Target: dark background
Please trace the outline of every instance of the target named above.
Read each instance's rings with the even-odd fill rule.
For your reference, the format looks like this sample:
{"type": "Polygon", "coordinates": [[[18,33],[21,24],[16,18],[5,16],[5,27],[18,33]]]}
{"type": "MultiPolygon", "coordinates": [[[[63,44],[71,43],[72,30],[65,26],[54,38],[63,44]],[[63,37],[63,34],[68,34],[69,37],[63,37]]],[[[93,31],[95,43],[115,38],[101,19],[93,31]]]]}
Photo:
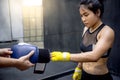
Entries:
{"type": "Polygon", "coordinates": [[[81,39],[81,35],[83,28],[80,18],[79,11],[78,7],[79,3],[80,0],[43,0],[43,4],[46,4],[42,6],[44,7],[44,26],[45,32],[44,30],[45,34],[45,47],[50,49],[53,50],[57,50],[68,51],[75,52],[80,51],[79,48],[79,44],[81,39]]]}
{"type": "MultiPolygon", "coordinates": [[[[75,52],[80,52],[79,45],[81,40],[81,36],[83,28],[83,25],[81,21],[78,8],[79,2],[81,0],[43,0],[44,14],[44,31],[45,33],[44,38],[45,48],[49,48],[51,51],[56,50],[66,51],[75,52]]],[[[111,72],[116,74],[120,74],[120,52],[120,41],[119,43],[120,37],[120,9],[120,0],[105,0],[104,4],[105,6],[105,11],[102,19],[105,23],[106,24],[112,27],[115,31],[115,40],[110,57],[108,62],[109,68],[111,72]]],[[[39,80],[45,77],[59,73],[67,70],[74,69],[76,65],[76,63],[72,62],[63,62],[65,63],[59,62],[55,63],[51,62],[47,64],[46,69],[44,74],[34,74],[33,71],[34,68],[31,68],[25,71],[22,71],[22,72],[14,68],[1,68],[0,71],[0,80],[39,80]]],[[[72,74],[66,76],[56,79],[57,80],[72,80],[72,74]]],[[[17,44],[15,43],[14,42],[9,44],[5,43],[1,43],[0,47],[9,47],[14,44],[17,44]]],[[[1,17],[0,20],[2,20],[1,17]]]]}

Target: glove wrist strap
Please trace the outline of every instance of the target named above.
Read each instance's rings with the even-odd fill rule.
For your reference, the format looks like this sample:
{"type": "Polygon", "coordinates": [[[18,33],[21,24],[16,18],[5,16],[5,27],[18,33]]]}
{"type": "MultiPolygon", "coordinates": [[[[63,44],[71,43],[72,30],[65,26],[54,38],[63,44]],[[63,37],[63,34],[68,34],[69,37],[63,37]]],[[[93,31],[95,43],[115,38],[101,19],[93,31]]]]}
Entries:
{"type": "Polygon", "coordinates": [[[63,52],[63,60],[65,61],[69,61],[70,59],[70,55],[69,57],[70,53],[66,52],[63,52]]]}
{"type": "Polygon", "coordinates": [[[76,66],[75,72],[81,72],[81,69],[77,67],[76,66]]]}

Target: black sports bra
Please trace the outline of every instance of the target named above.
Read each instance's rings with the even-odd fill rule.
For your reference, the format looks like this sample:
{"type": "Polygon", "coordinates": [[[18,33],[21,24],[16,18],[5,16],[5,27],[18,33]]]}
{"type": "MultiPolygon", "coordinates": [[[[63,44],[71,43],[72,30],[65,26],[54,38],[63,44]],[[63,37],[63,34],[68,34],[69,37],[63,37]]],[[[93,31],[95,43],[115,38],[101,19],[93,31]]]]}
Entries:
{"type": "MultiPolygon", "coordinates": [[[[84,52],[92,51],[93,50],[95,45],[97,42],[97,36],[98,34],[105,25],[106,24],[101,24],[99,28],[98,28],[93,32],[91,33],[89,29],[86,31],[82,38],[82,40],[80,46],[81,51],[84,52]]],[[[101,57],[104,58],[108,57],[111,50],[111,48],[106,52],[108,53],[106,53],[101,57]]]]}

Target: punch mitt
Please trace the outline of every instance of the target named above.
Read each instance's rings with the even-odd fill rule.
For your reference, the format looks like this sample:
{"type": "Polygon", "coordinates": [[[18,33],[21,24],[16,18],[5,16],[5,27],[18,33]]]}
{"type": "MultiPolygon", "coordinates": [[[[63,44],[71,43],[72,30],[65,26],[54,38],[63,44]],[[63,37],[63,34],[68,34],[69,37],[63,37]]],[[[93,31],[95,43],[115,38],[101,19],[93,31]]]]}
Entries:
{"type": "Polygon", "coordinates": [[[39,49],[37,46],[25,43],[18,43],[20,44],[13,45],[11,48],[11,49],[13,52],[14,53],[10,56],[13,58],[21,58],[19,57],[27,55],[30,51],[34,50],[35,53],[30,57],[30,61],[33,63],[48,63],[50,60],[50,54],[48,49],[39,49]]]}

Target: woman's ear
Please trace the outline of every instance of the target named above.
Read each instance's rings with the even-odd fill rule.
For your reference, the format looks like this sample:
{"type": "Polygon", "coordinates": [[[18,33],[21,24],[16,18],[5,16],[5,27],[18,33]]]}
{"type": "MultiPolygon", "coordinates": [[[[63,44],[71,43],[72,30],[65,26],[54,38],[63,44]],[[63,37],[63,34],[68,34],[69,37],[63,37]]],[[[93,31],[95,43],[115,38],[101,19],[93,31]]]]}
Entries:
{"type": "Polygon", "coordinates": [[[101,14],[101,12],[99,8],[96,12],[96,14],[99,18],[101,14]]]}

